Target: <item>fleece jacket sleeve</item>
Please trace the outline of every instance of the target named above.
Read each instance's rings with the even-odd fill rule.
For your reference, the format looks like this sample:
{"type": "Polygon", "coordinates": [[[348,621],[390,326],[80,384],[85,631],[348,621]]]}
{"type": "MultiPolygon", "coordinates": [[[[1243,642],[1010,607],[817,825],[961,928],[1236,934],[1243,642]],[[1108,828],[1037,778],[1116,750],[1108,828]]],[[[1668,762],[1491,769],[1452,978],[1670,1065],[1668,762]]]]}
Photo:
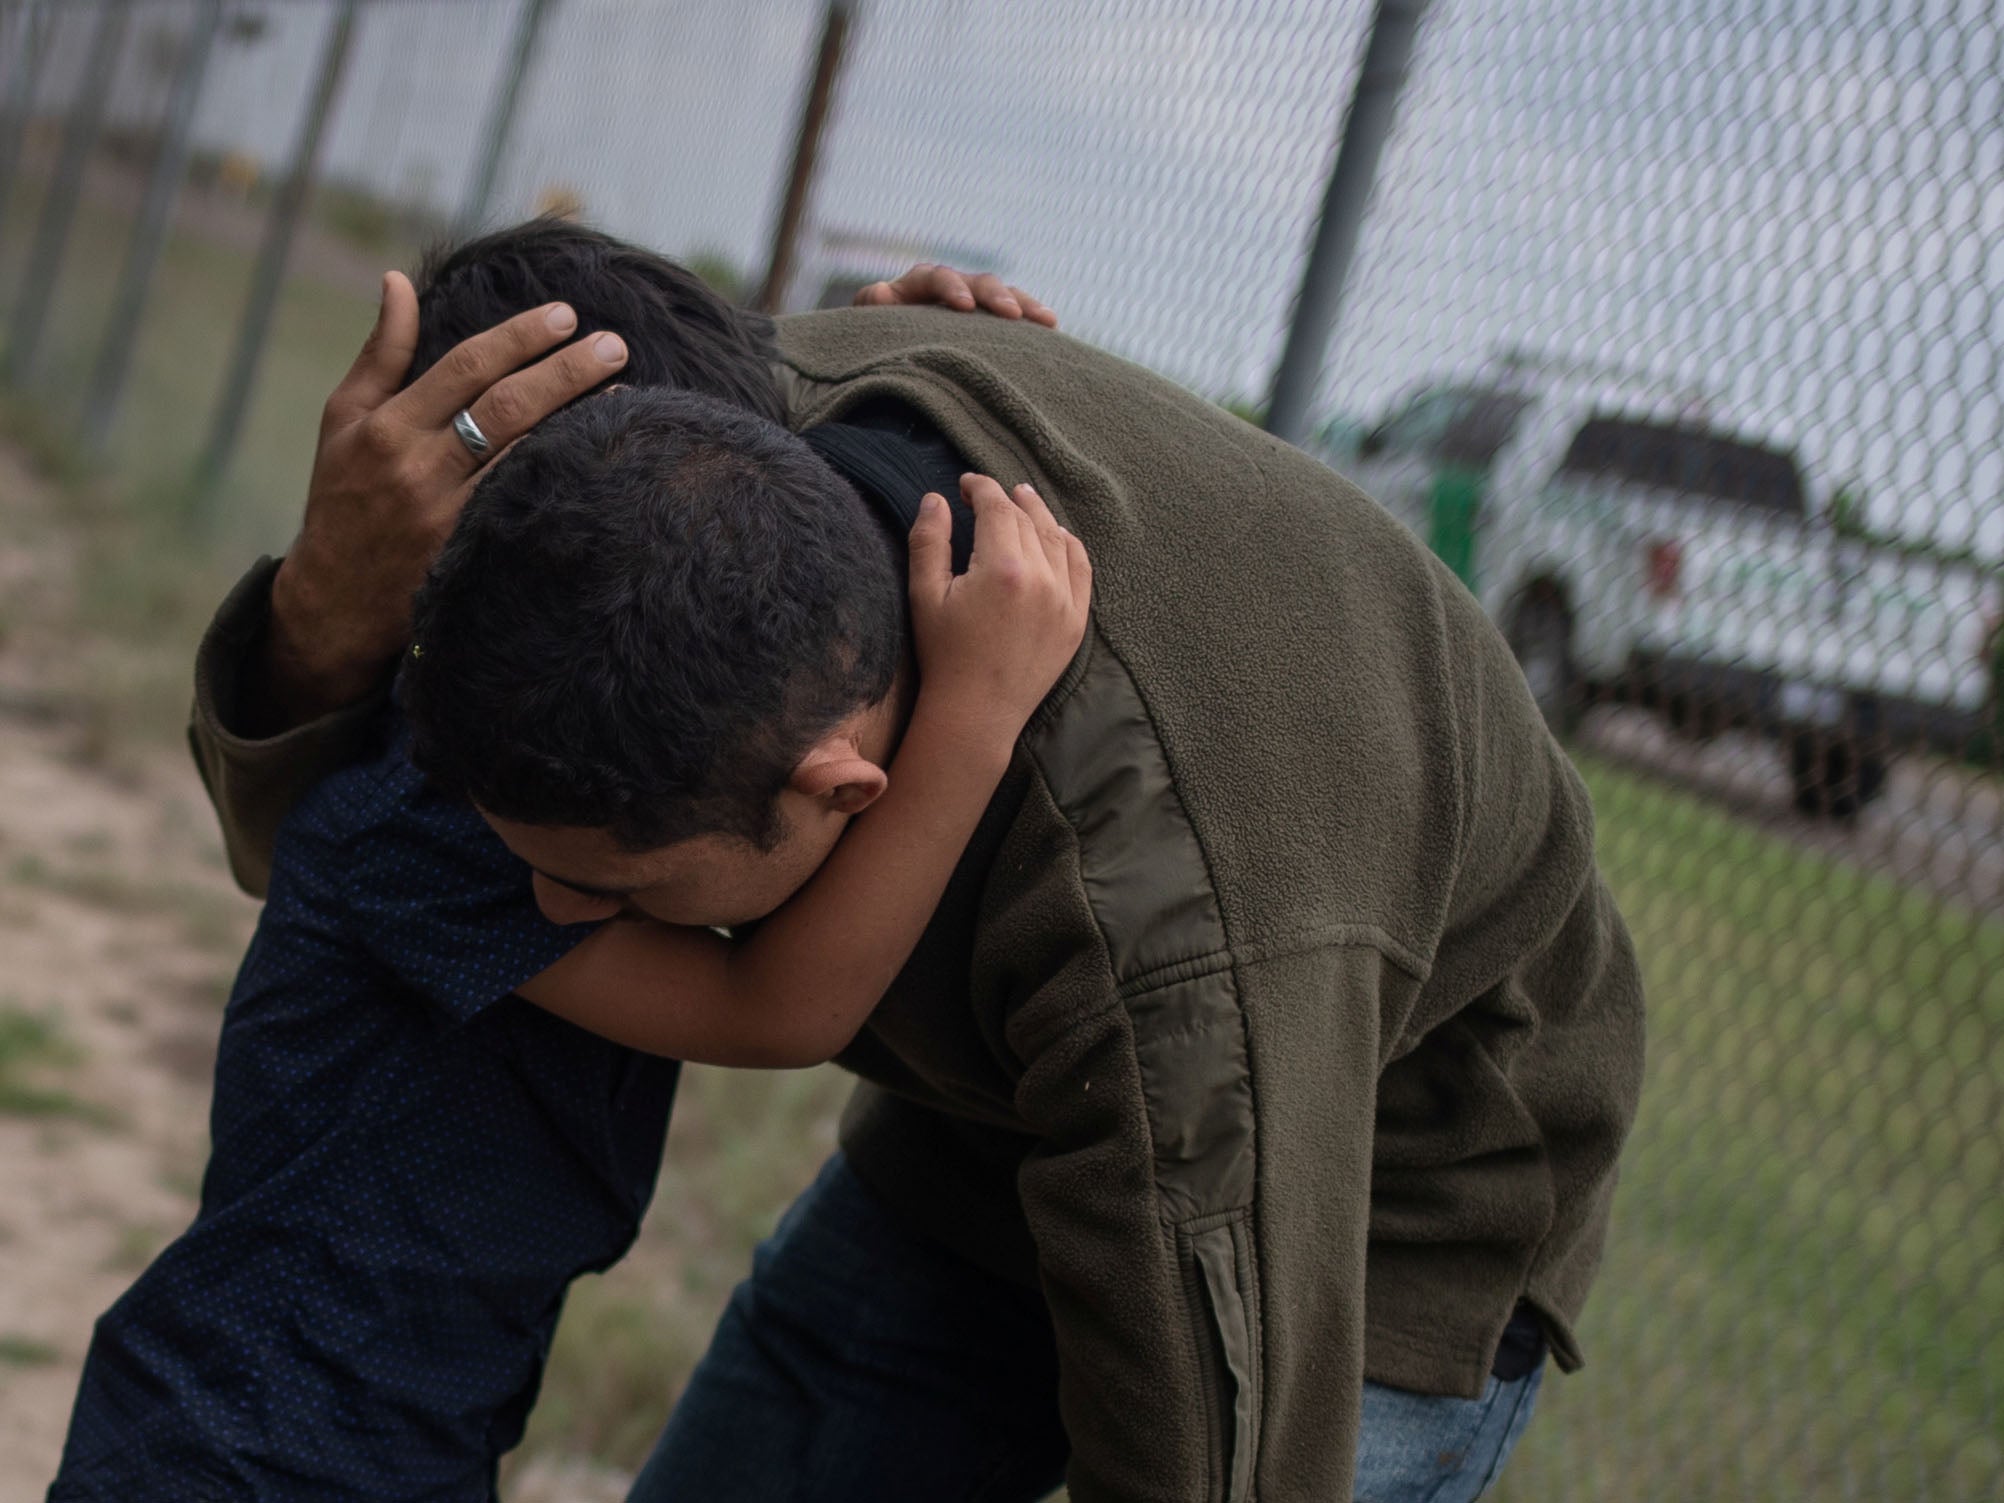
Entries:
{"type": "Polygon", "coordinates": [[[278,827],[302,793],[326,774],[352,760],[387,698],[387,682],[365,700],[268,738],[243,735],[251,670],[263,649],[270,611],[270,591],[279,561],[263,557],[252,567],[220,606],[198,649],[188,734],[190,748],[219,821],[232,873],[240,888],[252,897],[264,897],[270,878],[272,850],[278,827]]]}

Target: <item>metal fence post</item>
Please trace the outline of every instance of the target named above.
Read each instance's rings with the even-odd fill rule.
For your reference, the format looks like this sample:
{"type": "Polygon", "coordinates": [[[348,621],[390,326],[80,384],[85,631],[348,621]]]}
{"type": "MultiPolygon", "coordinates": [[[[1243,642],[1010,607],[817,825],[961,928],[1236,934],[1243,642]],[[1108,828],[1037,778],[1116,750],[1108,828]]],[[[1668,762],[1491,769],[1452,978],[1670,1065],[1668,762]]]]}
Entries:
{"type": "Polygon", "coordinates": [[[18,385],[31,371],[61,267],[66,245],[125,32],[131,0],[104,0],[93,36],[85,72],[65,130],[62,149],[15,304],[5,362],[5,380],[18,385]]]}
{"type": "Polygon", "coordinates": [[[1341,307],[1344,288],[1385,141],[1389,136],[1398,96],[1406,80],[1418,26],[1428,0],[1378,0],[1357,83],[1349,104],[1284,350],[1270,388],[1265,420],[1268,431],[1297,444],[1306,436],[1307,417],[1341,307]]]}
{"type": "Polygon", "coordinates": [[[488,212],[498,173],[512,131],[519,104],[521,88],[538,45],[551,0],[522,0],[512,46],[483,129],[481,146],[474,173],[454,227],[455,238],[464,238],[474,233],[488,212]]]}
{"type": "Polygon", "coordinates": [[[787,186],[775,227],[766,276],[756,306],[769,313],[778,313],[793,271],[799,233],[805,218],[820,141],[832,100],[853,10],[852,0],[829,0],[814,72],[802,109],[800,125],[787,186]]]}
{"type": "Polygon", "coordinates": [[[207,444],[195,471],[195,506],[205,512],[210,509],[242,431],[256,369],[276,307],[294,235],[306,208],[325,130],[350,53],[360,0],[342,0],[322,49],[317,78],[283,184],[272,203],[237,342],[207,444]]]}
{"type": "Polygon", "coordinates": [[[192,125],[205,74],[222,19],[222,0],[201,0],[195,21],[184,43],[151,174],[87,392],[82,429],[85,444],[92,453],[101,452],[115,416],[131,360],[152,277],[162,249],[188,159],[192,125]]]}
{"type": "Polygon", "coordinates": [[[39,0],[22,0],[14,6],[15,46],[6,80],[4,102],[0,104],[0,237],[4,237],[18,171],[20,155],[33,108],[35,85],[48,38],[56,26],[53,14],[46,12],[39,0]]]}

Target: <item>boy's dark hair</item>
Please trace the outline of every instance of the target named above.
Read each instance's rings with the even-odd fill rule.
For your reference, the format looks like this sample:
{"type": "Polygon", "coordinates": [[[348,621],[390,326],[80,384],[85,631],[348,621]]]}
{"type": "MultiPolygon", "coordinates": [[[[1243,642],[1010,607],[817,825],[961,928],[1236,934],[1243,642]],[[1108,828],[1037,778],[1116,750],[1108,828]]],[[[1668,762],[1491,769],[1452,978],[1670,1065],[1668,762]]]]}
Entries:
{"type": "Polygon", "coordinates": [[[827,729],[890,692],[905,639],[906,606],[898,543],[861,498],[799,440],[765,419],[690,392],[627,387],[575,403],[522,438],[480,482],[415,602],[415,640],[402,679],[415,760],[438,784],[495,814],[529,824],[606,828],[625,849],[641,852],[706,832],[737,834],[768,850],[780,835],[774,802],[801,756],[827,729]]]}
{"type": "Polygon", "coordinates": [[[542,303],[562,300],[577,310],[579,339],[608,329],[626,340],[629,359],[612,380],[618,383],[683,388],[718,397],[777,422],[785,417],[771,366],[777,357],[770,318],[730,303],[690,271],[663,256],[563,219],[543,217],[429,252],[413,281],[419,297],[419,337],[407,380],[414,380],[459,342],[542,303]]]}

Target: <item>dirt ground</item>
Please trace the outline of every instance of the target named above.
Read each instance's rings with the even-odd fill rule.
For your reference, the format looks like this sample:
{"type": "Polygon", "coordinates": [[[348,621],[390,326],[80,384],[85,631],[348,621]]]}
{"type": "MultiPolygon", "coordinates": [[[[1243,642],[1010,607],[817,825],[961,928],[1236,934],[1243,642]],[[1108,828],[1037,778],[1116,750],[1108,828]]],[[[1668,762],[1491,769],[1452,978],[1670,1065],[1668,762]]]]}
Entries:
{"type": "Polygon", "coordinates": [[[0,1503],[40,1498],[54,1470],[92,1320],[192,1214],[205,1152],[208,1088],[222,1001],[256,909],[232,888],[193,766],[166,744],[107,758],[63,634],[76,572],[48,492],[10,452],[0,451],[0,600],[6,604],[0,654],[0,1016],[15,1043],[0,1061],[14,1087],[0,1116],[0,1503]]]}

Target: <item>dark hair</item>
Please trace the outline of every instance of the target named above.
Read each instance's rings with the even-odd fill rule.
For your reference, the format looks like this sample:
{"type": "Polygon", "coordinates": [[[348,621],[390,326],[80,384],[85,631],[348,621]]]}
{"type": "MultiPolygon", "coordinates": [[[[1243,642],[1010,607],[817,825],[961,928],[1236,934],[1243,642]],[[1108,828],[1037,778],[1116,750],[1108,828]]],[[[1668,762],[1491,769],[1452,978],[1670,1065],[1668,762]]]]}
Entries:
{"type": "Polygon", "coordinates": [[[634,852],[714,831],[739,835],[769,850],[780,834],[774,802],[801,756],[825,730],[891,691],[905,637],[906,608],[898,542],[859,496],[801,441],[765,419],[693,393],[628,387],[581,401],[541,424],[498,461],[477,488],[415,602],[415,639],[402,679],[415,760],[438,785],[504,817],[532,824],[603,828],[634,852]]]}
{"type": "Polygon", "coordinates": [[[428,253],[414,280],[419,298],[419,337],[407,380],[414,380],[458,343],[530,308],[561,299],[577,310],[579,339],[609,329],[627,341],[629,360],[611,380],[626,384],[675,387],[707,393],[779,422],[785,414],[771,367],[777,357],[770,319],[734,305],[678,263],[594,229],[545,216],[428,253]]]}

